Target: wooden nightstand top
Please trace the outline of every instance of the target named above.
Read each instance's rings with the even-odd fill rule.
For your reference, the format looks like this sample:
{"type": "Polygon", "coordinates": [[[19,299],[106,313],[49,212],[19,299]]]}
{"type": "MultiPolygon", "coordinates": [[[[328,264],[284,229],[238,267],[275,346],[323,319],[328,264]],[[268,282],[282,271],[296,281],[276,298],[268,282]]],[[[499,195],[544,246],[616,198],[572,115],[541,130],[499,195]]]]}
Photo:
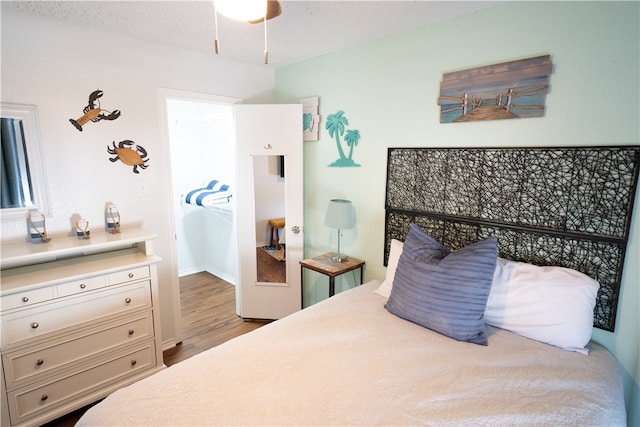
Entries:
{"type": "Polygon", "coordinates": [[[335,253],[330,252],[330,253],[323,254],[315,257],[302,260],[300,263],[303,267],[322,273],[329,276],[334,277],[355,269],[361,268],[366,263],[363,261],[349,256],[346,260],[339,262],[335,262],[331,260],[331,256],[335,253]]]}

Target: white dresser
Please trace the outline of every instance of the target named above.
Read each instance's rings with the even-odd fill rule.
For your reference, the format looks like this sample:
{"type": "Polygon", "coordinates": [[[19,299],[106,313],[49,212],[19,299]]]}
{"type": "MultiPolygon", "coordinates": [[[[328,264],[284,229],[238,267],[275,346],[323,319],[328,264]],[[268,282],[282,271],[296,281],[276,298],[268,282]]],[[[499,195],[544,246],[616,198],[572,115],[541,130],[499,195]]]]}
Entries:
{"type": "Polygon", "coordinates": [[[117,389],[163,369],[156,265],[161,259],[154,255],[152,241],[157,235],[140,228],[122,229],[120,234],[92,233],[91,239],[83,240],[68,236],[54,236],[50,242],[41,244],[21,243],[2,245],[2,268],[0,288],[2,376],[1,425],[39,425],[100,399],[117,389]]]}

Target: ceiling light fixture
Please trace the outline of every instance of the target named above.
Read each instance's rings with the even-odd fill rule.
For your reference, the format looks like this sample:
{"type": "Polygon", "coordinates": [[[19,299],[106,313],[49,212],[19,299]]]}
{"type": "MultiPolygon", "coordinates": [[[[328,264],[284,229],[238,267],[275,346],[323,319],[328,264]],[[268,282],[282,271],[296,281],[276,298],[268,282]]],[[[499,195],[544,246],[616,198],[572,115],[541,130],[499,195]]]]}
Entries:
{"type": "Polygon", "coordinates": [[[257,22],[264,21],[264,38],[265,42],[264,51],[264,63],[268,65],[267,32],[267,10],[268,0],[213,0],[214,10],[215,34],[215,53],[220,54],[218,31],[218,13],[231,19],[248,22],[257,22]]]}

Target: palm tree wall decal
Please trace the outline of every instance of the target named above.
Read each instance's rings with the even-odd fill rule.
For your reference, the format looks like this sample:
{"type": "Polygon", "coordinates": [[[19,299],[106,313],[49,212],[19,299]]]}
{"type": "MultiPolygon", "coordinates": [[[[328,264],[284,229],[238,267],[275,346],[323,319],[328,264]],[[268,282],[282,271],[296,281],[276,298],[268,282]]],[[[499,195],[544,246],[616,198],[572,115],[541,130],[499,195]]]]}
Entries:
{"type": "Polygon", "coordinates": [[[348,159],[346,160],[352,161],[352,157],[353,151],[354,146],[357,146],[360,139],[360,135],[358,130],[347,130],[346,132],[345,141],[350,148],[349,153],[348,159]]]}
{"type": "Polygon", "coordinates": [[[357,167],[361,165],[355,163],[352,159],[353,151],[354,147],[357,146],[361,137],[358,130],[347,130],[344,138],[345,142],[349,148],[349,152],[348,157],[346,156],[341,143],[340,137],[345,134],[345,128],[348,124],[348,121],[344,114],[343,110],[328,116],[327,121],[325,126],[331,138],[335,138],[339,157],[340,158],[328,166],[334,167],[357,167]]]}

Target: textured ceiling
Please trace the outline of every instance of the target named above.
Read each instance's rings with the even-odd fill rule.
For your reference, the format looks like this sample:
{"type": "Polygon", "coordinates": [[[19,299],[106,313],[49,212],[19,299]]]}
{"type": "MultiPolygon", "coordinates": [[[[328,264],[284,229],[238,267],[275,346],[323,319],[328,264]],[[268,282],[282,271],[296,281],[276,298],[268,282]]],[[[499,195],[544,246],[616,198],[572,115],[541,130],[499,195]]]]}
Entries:
{"type": "MultiPolygon", "coordinates": [[[[504,1],[354,1],[311,1],[281,0],[282,14],[267,23],[269,67],[277,67],[311,58],[373,40],[407,31],[497,5],[504,1]]],[[[207,53],[214,55],[215,36],[212,1],[6,1],[2,0],[2,12],[13,10],[104,31],[207,53]]],[[[264,25],[241,23],[218,16],[218,32],[222,57],[257,64],[263,64],[264,25]]]]}

